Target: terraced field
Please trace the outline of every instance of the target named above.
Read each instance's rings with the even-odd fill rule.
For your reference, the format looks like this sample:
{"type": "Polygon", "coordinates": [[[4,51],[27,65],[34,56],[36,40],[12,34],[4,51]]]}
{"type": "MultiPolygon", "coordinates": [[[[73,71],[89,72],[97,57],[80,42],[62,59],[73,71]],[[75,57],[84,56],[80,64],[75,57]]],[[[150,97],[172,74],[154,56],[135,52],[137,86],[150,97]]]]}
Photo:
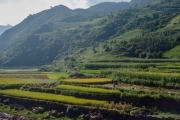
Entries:
{"type": "Polygon", "coordinates": [[[85,105],[90,106],[95,105],[99,106],[108,103],[105,101],[91,100],[76,98],[72,96],[57,95],[53,94],[44,93],[36,92],[23,91],[14,89],[9,89],[11,90],[2,90],[1,89],[0,94],[9,95],[17,97],[29,98],[43,100],[53,101],[65,103],[69,104],[80,105],[85,105]]]}
{"type": "Polygon", "coordinates": [[[59,85],[55,88],[59,89],[68,90],[82,91],[92,93],[107,94],[119,94],[120,96],[120,92],[117,90],[109,90],[97,88],[92,88],[82,87],[70,85],[59,85]]]}
{"type": "Polygon", "coordinates": [[[32,81],[28,80],[30,81],[20,79],[10,78],[0,78],[0,85],[10,85],[23,84],[21,85],[26,84],[34,84],[38,82],[32,81]]]}
{"type": "Polygon", "coordinates": [[[126,114],[133,115],[139,115],[145,110],[151,112],[145,114],[148,115],[158,117],[158,115],[162,115],[167,113],[177,119],[176,115],[179,114],[180,96],[179,98],[180,92],[180,78],[178,73],[172,73],[173,71],[168,73],[167,69],[160,69],[156,67],[160,64],[156,64],[150,63],[154,66],[145,66],[144,68],[145,63],[143,63],[143,66],[138,67],[109,69],[95,70],[91,69],[81,70],[82,74],[87,74],[92,76],[96,76],[100,74],[107,78],[68,78],[68,75],[65,73],[57,73],[47,72],[36,74],[1,74],[0,84],[5,86],[0,88],[0,96],[6,95],[11,96],[17,98],[25,98],[31,101],[31,99],[35,100],[39,100],[55,102],[63,104],[83,106],[95,107],[102,109],[114,109],[126,114]],[[22,86],[15,86],[12,86],[17,84],[22,86]],[[44,79],[39,79],[43,76],[44,79]],[[156,110],[152,109],[156,107],[156,110]]]}

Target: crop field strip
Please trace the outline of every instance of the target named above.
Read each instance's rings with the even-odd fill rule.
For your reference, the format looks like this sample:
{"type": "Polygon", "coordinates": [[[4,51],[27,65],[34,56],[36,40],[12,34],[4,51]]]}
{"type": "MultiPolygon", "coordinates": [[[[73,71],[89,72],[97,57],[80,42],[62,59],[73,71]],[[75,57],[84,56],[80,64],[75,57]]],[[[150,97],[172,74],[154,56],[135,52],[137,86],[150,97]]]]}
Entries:
{"type": "Polygon", "coordinates": [[[47,75],[35,74],[0,74],[0,78],[28,78],[41,79],[49,79],[47,75]]]}
{"type": "Polygon", "coordinates": [[[93,78],[89,79],[70,79],[60,80],[63,82],[76,83],[87,83],[85,84],[92,83],[100,83],[111,82],[112,79],[106,78],[93,78]]]}
{"type": "Polygon", "coordinates": [[[34,84],[38,82],[35,81],[31,81],[19,79],[11,78],[0,78],[0,85],[9,85],[22,84],[34,84]]]}
{"type": "Polygon", "coordinates": [[[79,105],[83,105],[90,106],[95,105],[99,106],[107,104],[107,102],[105,101],[96,100],[92,100],[86,99],[76,98],[72,96],[57,95],[53,94],[45,93],[36,92],[24,91],[14,89],[10,89],[8,90],[2,90],[1,89],[0,94],[4,95],[8,95],[18,97],[28,98],[35,99],[44,100],[53,101],[69,104],[79,105]]]}
{"type": "Polygon", "coordinates": [[[64,73],[59,73],[47,72],[43,72],[41,74],[43,75],[47,75],[49,79],[54,80],[56,80],[60,78],[61,77],[68,78],[68,74],[64,73]]]}
{"type": "Polygon", "coordinates": [[[95,88],[85,87],[76,86],[70,85],[59,85],[55,88],[59,89],[68,90],[82,91],[85,92],[97,93],[106,94],[119,94],[120,96],[120,91],[116,90],[111,90],[99,88],[95,88]]]}

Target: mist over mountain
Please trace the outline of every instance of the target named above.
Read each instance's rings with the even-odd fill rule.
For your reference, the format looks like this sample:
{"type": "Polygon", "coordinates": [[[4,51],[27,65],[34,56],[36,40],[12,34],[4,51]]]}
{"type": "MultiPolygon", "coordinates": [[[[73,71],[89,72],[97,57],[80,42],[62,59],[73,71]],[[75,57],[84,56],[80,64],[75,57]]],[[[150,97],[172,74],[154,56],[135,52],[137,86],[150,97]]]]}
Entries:
{"type": "Polygon", "coordinates": [[[119,57],[124,56],[124,57],[149,58],[161,58],[163,53],[164,52],[169,50],[176,46],[180,37],[178,26],[179,26],[180,9],[179,5],[180,1],[176,0],[133,0],[130,2],[124,2],[116,3],[108,2],[95,5],[87,9],[78,9],[72,10],[64,6],[60,5],[33,15],[30,15],[19,24],[4,32],[0,37],[0,62],[1,66],[17,66],[42,65],[63,62],[69,65],[73,61],[77,61],[81,62],[109,54],[119,57]]]}
{"type": "Polygon", "coordinates": [[[0,25],[0,36],[4,31],[5,33],[5,30],[9,29],[13,26],[9,25],[5,25],[7,26],[0,25]]]}

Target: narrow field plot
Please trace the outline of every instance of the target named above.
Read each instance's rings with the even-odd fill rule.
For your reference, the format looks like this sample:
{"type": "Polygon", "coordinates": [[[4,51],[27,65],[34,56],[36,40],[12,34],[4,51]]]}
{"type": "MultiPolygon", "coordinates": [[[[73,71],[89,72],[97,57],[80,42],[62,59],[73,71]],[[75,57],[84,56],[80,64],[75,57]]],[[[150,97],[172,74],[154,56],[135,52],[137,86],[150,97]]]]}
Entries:
{"type": "Polygon", "coordinates": [[[120,94],[120,91],[116,90],[110,90],[98,88],[93,88],[83,87],[68,85],[59,85],[55,88],[59,89],[70,90],[80,91],[87,92],[95,93],[108,94],[120,94]]]}
{"type": "Polygon", "coordinates": [[[43,79],[21,79],[23,80],[36,83],[49,83],[49,84],[57,82],[57,80],[43,79]]]}
{"type": "Polygon", "coordinates": [[[1,89],[0,94],[13,96],[18,97],[29,98],[43,100],[54,101],[64,103],[78,105],[86,105],[88,106],[97,105],[101,106],[100,105],[108,104],[107,103],[106,101],[93,100],[85,99],[76,98],[72,96],[70,96],[58,95],[45,93],[35,92],[24,91],[13,89],[9,90],[2,90],[1,89]]]}
{"type": "Polygon", "coordinates": [[[28,78],[41,79],[49,79],[47,75],[35,74],[0,74],[0,78],[28,78]]]}
{"type": "Polygon", "coordinates": [[[44,72],[41,74],[47,75],[49,79],[56,80],[61,77],[68,78],[68,74],[64,73],[58,73],[48,72],[44,72]]]}
{"type": "Polygon", "coordinates": [[[100,83],[111,82],[112,80],[113,79],[105,78],[93,78],[89,79],[70,79],[60,80],[64,82],[77,83],[88,83],[86,84],[91,83],[100,83]]]}
{"type": "Polygon", "coordinates": [[[34,81],[20,80],[22,79],[8,78],[0,78],[0,85],[11,85],[15,84],[13,85],[18,84],[29,84],[38,83],[34,81]]]}

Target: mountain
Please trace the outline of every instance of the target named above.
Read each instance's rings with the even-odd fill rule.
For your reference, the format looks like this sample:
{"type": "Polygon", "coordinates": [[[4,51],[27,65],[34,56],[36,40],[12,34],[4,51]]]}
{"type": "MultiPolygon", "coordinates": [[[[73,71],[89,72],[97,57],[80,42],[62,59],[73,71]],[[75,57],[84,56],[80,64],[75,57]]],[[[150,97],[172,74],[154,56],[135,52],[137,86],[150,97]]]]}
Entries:
{"type": "Polygon", "coordinates": [[[88,9],[78,9],[72,10],[62,5],[56,6],[48,10],[43,11],[39,13],[32,15],[31,14],[19,24],[10,29],[0,36],[0,51],[4,50],[5,48],[15,41],[19,39],[22,35],[27,34],[32,31],[36,29],[42,25],[48,23],[70,23],[74,23],[81,22],[94,19],[94,18],[98,18],[102,17],[102,15],[122,9],[127,8],[133,5],[127,2],[124,2],[120,3],[102,3],[95,6],[93,6],[88,9]],[[108,9],[106,9],[107,7],[105,6],[108,6],[108,9]],[[126,6],[123,5],[126,4],[126,6]],[[100,8],[101,10],[98,9],[100,8]]]}
{"type": "Polygon", "coordinates": [[[5,33],[5,30],[9,29],[13,26],[8,25],[6,26],[0,25],[0,36],[4,31],[5,33]]]}
{"type": "MultiPolygon", "coordinates": [[[[179,44],[180,34],[179,23],[180,19],[180,6],[179,8],[180,1],[176,0],[161,0],[151,1],[151,3],[145,2],[145,5],[141,0],[139,5],[137,0],[132,0],[129,4],[133,5],[128,9],[124,9],[109,13],[111,11],[102,12],[102,7],[93,6],[85,10],[81,9],[71,10],[64,6],[57,6],[49,10],[47,10],[37,14],[28,16],[24,21],[1,35],[0,42],[9,47],[1,47],[2,52],[0,54],[0,64],[3,66],[19,66],[40,65],[62,62],[71,66],[71,61],[76,61],[81,62],[109,54],[118,57],[124,56],[127,57],[154,58],[162,57],[162,53],[174,47],[179,44]],[[133,1],[136,4],[132,4],[133,1]]],[[[101,6],[108,5],[108,3],[102,3],[101,6]]]]}

